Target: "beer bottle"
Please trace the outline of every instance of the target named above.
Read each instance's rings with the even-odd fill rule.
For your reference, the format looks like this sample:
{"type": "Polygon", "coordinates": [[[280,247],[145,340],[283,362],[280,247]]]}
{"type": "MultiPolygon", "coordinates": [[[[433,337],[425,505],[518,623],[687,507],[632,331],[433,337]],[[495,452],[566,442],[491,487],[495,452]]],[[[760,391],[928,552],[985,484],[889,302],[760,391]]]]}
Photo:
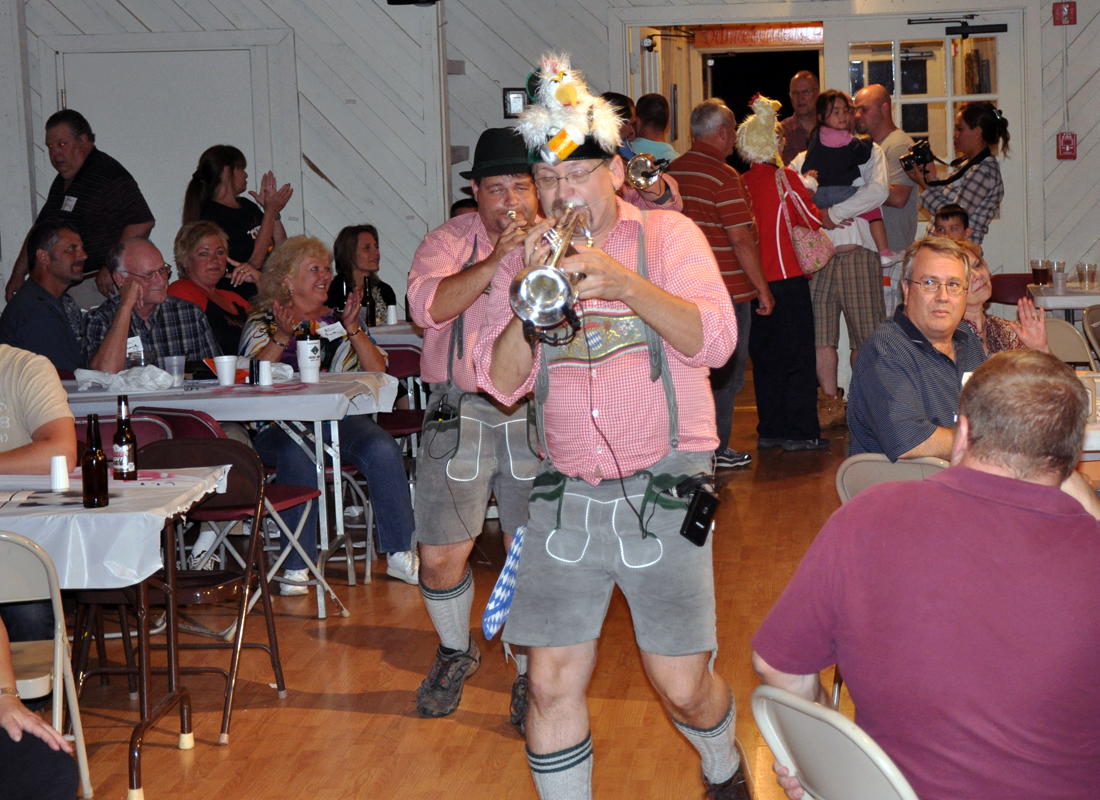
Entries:
{"type": "Polygon", "coordinates": [[[83,505],[87,508],[99,508],[108,506],[108,462],[100,440],[100,431],[98,415],[90,414],[87,421],[86,448],[81,461],[82,475],[83,505]]]}
{"type": "Polygon", "coordinates": [[[113,474],[116,481],[137,480],[136,453],[137,448],[136,439],[131,426],[127,395],[119,395],[118,402],[117,424],[113,439],[113,474]]]}
{"type": "Polygon", "coordinates": [[[366,327],[375,327],[377,324],[377,308],[370,279],[368,277],[364,282],[364,290],[363,305],[365,309],[366,327]]]}

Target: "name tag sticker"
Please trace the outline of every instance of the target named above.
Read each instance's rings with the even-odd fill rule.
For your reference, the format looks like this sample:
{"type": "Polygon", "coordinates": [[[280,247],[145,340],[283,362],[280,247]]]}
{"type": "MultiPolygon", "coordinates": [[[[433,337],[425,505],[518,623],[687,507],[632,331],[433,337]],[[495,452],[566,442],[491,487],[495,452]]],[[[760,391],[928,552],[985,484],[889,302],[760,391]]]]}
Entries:
{"type": "Polygon", "coordinates": [[[140,336],[133,336],[127,338],[127,346],[126,351],[127,355],[143,352],[143,345],[140,336]]]}
{"type": "Polygon", "coordinates": [[[320,336],[328,340],[335,340],[340,338],[346,336],[346,330],[340,321],[338,321],[318,329],[317,332],[320,336]]]}
{"type": "Polygon", "coordinates": [[[66,212],[70,212],[74,209],[77,202],[77,197],[65,195],[62,206],[62,211],[66,212]]]}

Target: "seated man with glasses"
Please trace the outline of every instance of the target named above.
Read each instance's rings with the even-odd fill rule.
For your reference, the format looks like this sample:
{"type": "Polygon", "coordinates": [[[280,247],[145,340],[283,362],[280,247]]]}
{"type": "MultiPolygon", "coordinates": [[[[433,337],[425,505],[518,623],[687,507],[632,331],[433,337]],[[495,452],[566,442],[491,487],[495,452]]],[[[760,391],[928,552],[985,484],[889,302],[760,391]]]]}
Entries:
{"type": "Polygon", "coordinates": [[[108,267],[119,292],[88,314],[85,342],[87,361],[90,369],[114,373],[126,368],[128,351],[142,350],[146,364],[164,367],[165,356],[184,355],[189,362],[222,354],[204,313],[192,303],[168,296],[167,291],[171,270],[158,249],[148,239],[134,238],[118,243],[108,255],[108,267]]]}
{"type": "Polygon", "coordinates": [[[903,267],[902,300],[892,319],[884,321],[860,350],[853,371],[847,415],[850,430],[849,455],[867,452],[885,454],[892,460],[928,456],[949,459],[963,375],[976,369],[986,358],[979,340],[969,327],[959,325],[965,311],[969,278],[968,256],[957,241],[936,237],[917,241],[906,251],[903,267]]]}

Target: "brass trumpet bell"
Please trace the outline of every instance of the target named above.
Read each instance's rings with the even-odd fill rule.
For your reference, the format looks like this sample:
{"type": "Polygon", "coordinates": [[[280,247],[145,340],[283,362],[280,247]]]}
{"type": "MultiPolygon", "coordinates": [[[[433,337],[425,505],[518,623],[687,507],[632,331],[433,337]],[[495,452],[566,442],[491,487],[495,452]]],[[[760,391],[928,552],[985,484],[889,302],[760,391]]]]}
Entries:
{"type": "Polygon", "coordinates": [[[626,181],[633,188],[640,191],[648,188],[656,182],[661,174],[667,167],[669,162],[665,160],[659,161],[649,154],[641,153],[632,157],[626,165],[626,181]]]}

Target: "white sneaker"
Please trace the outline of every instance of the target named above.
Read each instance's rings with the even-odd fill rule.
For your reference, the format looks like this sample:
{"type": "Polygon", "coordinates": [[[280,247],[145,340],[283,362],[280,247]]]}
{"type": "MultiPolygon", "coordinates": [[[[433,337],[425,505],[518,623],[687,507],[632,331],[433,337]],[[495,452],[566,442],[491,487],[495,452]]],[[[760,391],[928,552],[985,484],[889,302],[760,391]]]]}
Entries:
{"type": "Polygon", "coordinates": [[[220,557],[216,554],[212,554],[200,568],[199,564],[206,555],[206,551],[196,553],[193,551],[189,561],[189,569],[194,571],[197,570],[214,570],[221,562],[220,557]]]}
{"type": "Polygon", "coordinates": [[[387,555],[387,575],[412,585],[419,585],[418,573],[419,567],[419,559],[415,550],[396,552],[387,555]]]}
{"type": "MultiPolygon", "coordinates": [[[[297,585],[293,583],[280,583],[280,594],[283,596],[300,596],[308,594],[310,586],[302,585],[297,585]]],[[[289,581],[302,582],[309,580],[310,574],[307,569],[288,569],[283,571],[283,578],[289,581]]]]}

